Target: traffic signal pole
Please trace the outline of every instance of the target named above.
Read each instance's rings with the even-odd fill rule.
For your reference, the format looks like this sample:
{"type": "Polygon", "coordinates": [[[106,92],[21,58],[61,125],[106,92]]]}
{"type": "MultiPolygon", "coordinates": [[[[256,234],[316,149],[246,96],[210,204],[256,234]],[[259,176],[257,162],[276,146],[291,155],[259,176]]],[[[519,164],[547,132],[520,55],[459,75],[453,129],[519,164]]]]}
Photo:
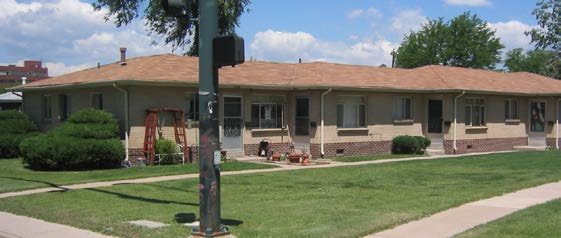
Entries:
{"type": "Polygon", "coordinates": [[[199,0],[199,113],[199,118],[200,122],[199,129],[199,171],[200,225],[199,230],[192,233],[192,236],[199,237],[213,237],[224,236],[230,233],[221,226],[220,201],[220,158],[219,125],[218,82],[218,67],[214,64],[213,57],[213,39],[218,36],[218,4],[217,0],[199,0]]]}

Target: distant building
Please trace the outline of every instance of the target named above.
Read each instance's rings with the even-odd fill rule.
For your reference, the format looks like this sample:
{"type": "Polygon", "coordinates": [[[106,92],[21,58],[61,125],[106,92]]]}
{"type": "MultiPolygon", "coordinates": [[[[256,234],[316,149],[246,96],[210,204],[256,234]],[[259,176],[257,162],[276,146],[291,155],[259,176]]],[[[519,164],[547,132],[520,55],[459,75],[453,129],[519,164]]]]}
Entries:
{"type": "Polygon", "coordinates": [[[28,82],[32,82],[47,78],[49,78],[48,73],[48,68],[42,66],[42,61],[24,61],[24,67],[14,65],[0,66],[0,86],[4,86],[18,84],[22,84],[22,77],[26,77],[28,82]]]}

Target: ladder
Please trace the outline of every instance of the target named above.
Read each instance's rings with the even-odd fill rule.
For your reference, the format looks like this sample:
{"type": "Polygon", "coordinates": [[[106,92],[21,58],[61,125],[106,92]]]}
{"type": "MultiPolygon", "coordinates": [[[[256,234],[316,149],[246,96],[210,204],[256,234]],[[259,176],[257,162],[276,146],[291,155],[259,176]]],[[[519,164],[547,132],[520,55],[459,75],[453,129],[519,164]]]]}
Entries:
{"type": "Polygon", "coordinates": [[[158,108],[147,110],[147,115],[145,123],[145,136],[143,150],[143,154],[145,158],[149,161],[150,165],[154,165],[155,149],[158,115],[159,111],[168,111],[173,113],[173,121],[175,140],[176,143],[181,145],[182,150],[184,157],[188,157],[189,148],[187,146],[186,136],[184,123],[185,119],[184,116],[184,112],[182,109],[172,108],[158,108]]]}
{"type": "Polygon", "coordinates": [[[156,130],[158,118],[158,113],[157,111],[149,110],[145,121],[145,134],[143,150],[143,154],[150,164],[151,165],[155,164],[154,163],[155,152],[156,134],[156,130]]]}
{"type": "MultiPolygon", "coordinates": [[[[189,154],[189,150],[187,146],[186,136],[184,123],[185,121],[185,117],[183,109],[178,111],[173,111],[174,119],[174,123],[173,121],[175,139],[176,143],[181,145],[181,147],[184,157],[187,158],[189,154]]],[[[188,161],[191,162],[193,161],[188,161]]]]}

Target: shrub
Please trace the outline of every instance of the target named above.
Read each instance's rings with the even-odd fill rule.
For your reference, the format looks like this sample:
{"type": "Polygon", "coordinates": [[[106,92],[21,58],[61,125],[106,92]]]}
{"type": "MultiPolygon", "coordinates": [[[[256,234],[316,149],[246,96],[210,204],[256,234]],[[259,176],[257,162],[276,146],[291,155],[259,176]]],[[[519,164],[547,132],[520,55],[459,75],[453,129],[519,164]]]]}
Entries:
{"type": "Polygon", "coordinates": [[[114,118],[112,114],[109,113],[102,110],[90,109],[83,109],[76,113],[71,115],[71,116],[68,121],[71,123],[76,124],[88,123],[99,124],[117,124],[117,122],[114,118]]]}
{"type": "Polygon", "coordinates": [[[94,139],[85,139],[62,136],[54,134],[45,134],[26,139],[20,144],[20,148],[24,156],[24,162],[28,164],[32,169],[43,170],[76,170],[99,169],[106,169],[119,167],[122,159],[125,153],[121,141],[117,139],[100,140],[94,139]]]}
{"type": "Polygon", "coordinates": [[[12,158],[21,156],[19,149],[19,145],[23,139],[33,135],[33,134],[37,129],[36,125],[24,114],[17,111],[12,110],[8,111],[0,111],[0,158],[12,158]]]}
{"type": "Polygon", "coordinates": [[[392,154],[423,154],[426,149],[431,143],[430,139],[424,137],[418,136],[407,136],[398,136],[393,139],[392,144],[392,154]]]}
{"type": "Polygon", "coordinates": [[[41,170],[78,170],[115,168],[119,167],[125,155],[125,151],[121,142],[117,137],[118,128],[117,121],[113,119],[111,114],[98,110],[86,109],[73,114],[70,119],[59,127],[47,134],[25,139],[19,146],[24,158],[24,162],[28,164],[31,168],[41,170]]]}
{"type": "Polygon", "coordinates": [[[419,141],[421,148],[423,151],[431,145],[431,140],[425,137],[419,136],[415,136],[415,138],[419,141]]]}
{"type": "Polygon", "coordinates": [[[170,164],[174,163],[175,160],[179,159],[179,157],[176,143],[170,140],[166,139],[159,139],[158,141],[157,139],[155,146],[155,150],[156,154],[159,154],[160,158],[160,164],[170,164]]]}
{"type": "Polygon", "coordinates": [[[420,151],[421,146],[419,142],[415,137],[411,136],[398,136],[393,139],[392,144],[392,154],[415,154],[419,151],[420,151]]]}

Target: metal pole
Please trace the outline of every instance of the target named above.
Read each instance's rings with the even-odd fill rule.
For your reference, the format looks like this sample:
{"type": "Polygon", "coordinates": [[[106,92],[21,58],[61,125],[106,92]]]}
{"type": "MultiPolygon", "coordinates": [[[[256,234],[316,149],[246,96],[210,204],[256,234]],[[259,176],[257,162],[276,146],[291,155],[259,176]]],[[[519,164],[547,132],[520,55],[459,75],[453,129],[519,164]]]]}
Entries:
{"type": "Polygon", "coordinates": [[[199,95],[200,127],[199,134],[200,138],[199,151],[199,170],[200,226],[199,231],[194,231],[191,235],[202,237],[212,237],[226,235],[230,233],[221,229],[220,208],[220,198],[219,161],[220,157],[219,128],[218,81],[218,68],[214,65],[213,56],[213,40],[218,34],[218,4],[217,0],[199,0],[199,95]],[[217,163],[214,161],[218,159],[217,163]]]}

